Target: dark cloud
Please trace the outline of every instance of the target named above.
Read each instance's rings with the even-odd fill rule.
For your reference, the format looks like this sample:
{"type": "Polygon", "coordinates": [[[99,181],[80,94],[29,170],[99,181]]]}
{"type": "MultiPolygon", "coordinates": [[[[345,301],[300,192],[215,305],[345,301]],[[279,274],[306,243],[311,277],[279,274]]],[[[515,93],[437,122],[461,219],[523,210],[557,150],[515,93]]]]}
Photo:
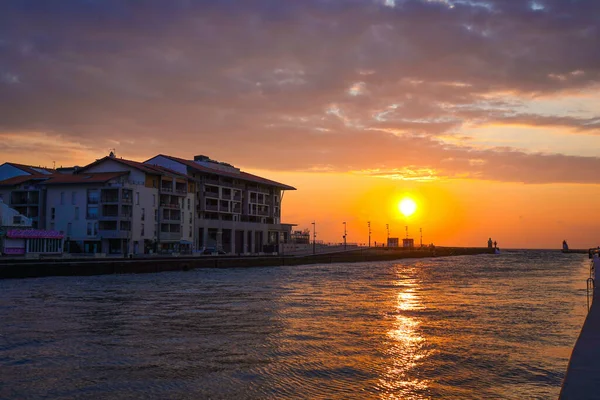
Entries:
{"type": "Polygon", "coordinates": [[[551,96],[591,87],[599,82],[600,54],[597,49],[600,3],[594,0],[484,1],[397,1],[393,8],[378,0],[313,0],[286,2],[273,0],[215,1],[16,1],[0,3],[0,132],[40,132],[87,147],[119,147],[120,152],[146,157],[159,152],[185,156],[200,152],[249,167],[307,170],[323,164],[335,170],[400,170],[410,164],[416,170],[435,169],[439,175],[530,182],[595,182],[590,172],[600,167],[600,159],[524,153],[516,150],[479,150],[465,142],[450,145],[439,138],[460,135],[463,122],[519,123],[536,126],[559,126],[595,134],[599,119],[530,114],[495,99],[482,100],[488,93],[505,92],[551,96]]]}

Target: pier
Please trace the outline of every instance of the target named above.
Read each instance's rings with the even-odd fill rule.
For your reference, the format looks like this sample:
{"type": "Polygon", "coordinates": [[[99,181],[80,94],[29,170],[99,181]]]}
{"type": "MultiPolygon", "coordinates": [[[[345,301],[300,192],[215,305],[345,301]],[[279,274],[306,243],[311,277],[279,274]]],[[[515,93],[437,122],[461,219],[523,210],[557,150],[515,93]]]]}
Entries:
{"type": "Polygon", "coordinates": [[[485,248],[443,247],[437,247],[433,249],[426,248],[420,249],[364,248],[343,252],[296,256],[282,256],[278,255],[254,256],[179,256],[135,258],[131,259],[119,258],[92,259],[88,258],[50,258],[41,260],[23,259],[0,260],[0,279],[41,277],[50,276],[82,276],[112,274],[141,273],[152,273],[168,271],[184,271],[199,268],[234,268],[267,267],[314,264],[364,262],[369,261],[390,261],[398,259],[454,256],[463,255],[492,254],[493,250],[485,248]]]}
{"type": "Polygon", "coordinates": [[[574,347],[570,358],[562,388],[559,396],[559,400],[565,400],[600,399],[600,305],[598,302],[599,290],[592,286],[593,293],[591,305],[577,341],[574,347]]]}

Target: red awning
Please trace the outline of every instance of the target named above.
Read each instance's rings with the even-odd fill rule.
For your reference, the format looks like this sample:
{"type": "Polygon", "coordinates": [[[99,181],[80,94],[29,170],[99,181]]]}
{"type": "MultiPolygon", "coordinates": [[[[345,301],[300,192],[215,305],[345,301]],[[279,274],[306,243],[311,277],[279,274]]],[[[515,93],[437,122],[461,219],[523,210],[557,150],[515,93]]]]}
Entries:
{"type": "Polygon", "coordinates": [[[57,231],[49,230],[27,229],[8,229],[6,236],[9,238],[23,238],[27,239],[34,238],[40,238],[61,239],[65,236],[61,232],[57,231]]]}

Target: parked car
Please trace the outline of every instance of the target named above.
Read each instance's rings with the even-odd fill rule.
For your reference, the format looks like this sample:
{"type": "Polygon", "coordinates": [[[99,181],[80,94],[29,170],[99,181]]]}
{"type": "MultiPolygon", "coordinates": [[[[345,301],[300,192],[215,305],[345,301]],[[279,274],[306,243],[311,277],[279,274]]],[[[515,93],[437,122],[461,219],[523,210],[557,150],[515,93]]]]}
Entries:
{"type": "Polygon", "coordinates": [[[215,248],[216,247],[203,247],[200,251],[201,254],[204,255],[222,255],[227,253],[224,250],[215,248]]]}

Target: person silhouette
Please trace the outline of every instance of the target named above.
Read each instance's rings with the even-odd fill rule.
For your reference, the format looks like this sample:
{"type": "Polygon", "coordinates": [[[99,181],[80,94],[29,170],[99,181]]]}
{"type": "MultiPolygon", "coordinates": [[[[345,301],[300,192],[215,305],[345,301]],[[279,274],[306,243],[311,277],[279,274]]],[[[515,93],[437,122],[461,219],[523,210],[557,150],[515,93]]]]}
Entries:
{"type": "Polygon", "coordinates": [[[490,237],[488,240],[488,248],[492,248],[492,240],[490,237]]]}

